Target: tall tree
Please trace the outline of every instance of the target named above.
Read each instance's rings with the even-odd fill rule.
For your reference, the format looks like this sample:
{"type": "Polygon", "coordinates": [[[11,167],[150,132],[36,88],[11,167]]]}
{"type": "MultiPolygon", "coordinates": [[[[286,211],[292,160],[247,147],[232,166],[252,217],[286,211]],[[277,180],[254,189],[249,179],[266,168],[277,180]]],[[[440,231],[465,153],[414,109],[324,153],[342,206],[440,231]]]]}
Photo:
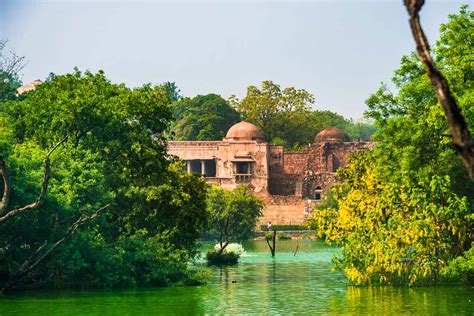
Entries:
{"type": "Polygon", "coordinates": [[[236,110],[229,105],[229,103],[220,96],[215,94],[210,94],[206,95],[200,95],[193,98],[186,98],[174,104],[173,111],[175,121],[172,125],[171,131],[174,139],[179,140],[220,140],[225,136],[227,131],[231,126],[240,121],[240,117],[236,110]]]}
{"type": "Polygon", "coordinates": [[[175,82],[169,82],[169,81],[160,85],[161,89],[168,93],[169,96],[171,101],[174,102],[179,101],[181,98],[182,100],[182,95],[180,94],[181,90],[178,87],[175,82]]]}
{"type": "Polygon", "coordinates": [[[247,186],[242,185],[230,192],[216,186],[208,187],[207,208],[210,215],[209,230],[211,233],[216,235],[220,246],[218,254],[222,254],[230,242],[241,242],[250,238],[255,229],[258,217],[262,215],[263,205],[262,201],[251,192],[247,186]]]}
{"type": "Polygon", "coordinates": [[[263,132],[268,141],[278,138],[294,143],[294,138],[287,134],[289,131],[298,130],[298,125],[307,120],[310,110],[310,105],[314,102],[314,98],[312,94],[303,89],[296,89],[293,87],[289,87],[282,89],[279,85],[269,81],[263,81],[261,88],[254,86],[248,86],[246,96],[240,101],[233,95],[230,100],[234,107],[242,114],[243,118],[257,125],[263,132]]]}
{"type": "Polygon", "coordinates": [[[88,285],[99,285],[103,276],[108,275],[102,286],[158,285],[173,279],[170,274],[175,273],[176,282],[185,277],[186,267],[182,265],[196,252],[196,241],[207,220],[205,208],[205,183],[201,178],[185,173],[179,165],[167,156],[164,134],[172,117],[169,96],[161,88],[148,85],[133,89],[111,83],[103,73],[76,72],[60,76],[51,76],[42,84],[19,100],[3,103],[0,120],[5,123],[0,140],[3,179],[8,179],[9,186],[0,190],[0,195],[9,197],[3,207],[0,222],[0,288],[15,289],[39,285],[54,277],[58,284],[78,284],[80,275],[85,274],[89,279],[88,285]],[[106,218],[95,218],[106,207],[106,218]],[[94,226],[85,222],[94,219],[94,226]],[[103,265],[110,266],[106,272],[103,265]]]}
{"type": "MultiPolygon", "coordinates": [[[[343,256],[336,260],[340,269],[355,283],[368,283],[375,282],[408,284],[439,281],[451,263],[470,255],[474,236],[472,210],[474,199],[474,185],[451,143],[449,128],[428,75],[424,70],[422,62],[415,53],[402,58],[400,67],[394,74],[393,81],[398,91],[395,96],[384,85],[367,100],[368,110],[367,115],[374,119],[379,129],[374,138],[377,142],[376,150],[354,156],[348,169],[339,173],[344,183],[333,191],[339,208],[330,207],[315,213],[314,218],[320,233],[329,240],[344,243],[343,256]]],[[[471,130],[474,126],[473,90],[474,82],[474,67],[470,57],[474,55],[474,45],[468,45],[472,40],[473,13],[463,6],[458,14],[449,16],[448,22],[441,26],[440,38],[432,52],[435,59],[455,92],[458,104],[466,119],[466,124],[471,130]]],[[[466,273],[472,275],[474,270],[471,266],[466,273]]]]}
{"type": "MultiPolygon", "coordinates": [[[[457,103],[454,93],[451,90],[447,80],[437,67],[430,53],[430,48],[426,37],[421,26],[419,12],[424,4],[424,0],[405,0],[405,5],[409,14],[410,25],[417,48],[418,53],[432,84],[436,91],[437,98],[441,105],[446,116],[454,147],[459,154],[468,171],[470,177],[474,179],[474,139],[471,135],[468,126],[460,108],[457,103]]],[[[464,38],[464,44],[472,47],[472,34],[474,29],[474,24],[471,19],[467,18],[462,21],[468,23],[457,25],[468,30],[471,34],[464,38]]],[[[465,75],[472,76],[472,72],[465,75]]],[[[462,23],[459,19],[456,23],[462,23]]],[[[472,54],[470,57],[472,64],[472,54]]]]}

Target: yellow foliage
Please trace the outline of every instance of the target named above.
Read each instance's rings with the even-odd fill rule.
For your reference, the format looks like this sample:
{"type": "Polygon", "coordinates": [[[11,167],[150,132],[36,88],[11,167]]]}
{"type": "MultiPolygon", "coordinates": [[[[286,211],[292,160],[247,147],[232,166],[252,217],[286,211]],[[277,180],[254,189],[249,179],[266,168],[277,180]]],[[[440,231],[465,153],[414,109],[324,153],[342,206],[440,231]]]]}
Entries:
{"type": "Polygon", "coordinates": [[[342,252],[344,257],[335,259],[336,268],[342,270],[351,282],[359,285],[373,282],[413,284],[434,281],[456,251],[472,240],[472,221],[467,200],[460,198],[449,191],[449,178],[433,177],[430,182],[398,185],[381,181],[374,172],[360,159],[352,162],[351,166],[343,172],[344,182],[334,188],[334,195],[338,203],[338,209],[315,210],[311,223],[317,228],[317,236],[325,237],[327,242],[345,243],[342,252]]]}

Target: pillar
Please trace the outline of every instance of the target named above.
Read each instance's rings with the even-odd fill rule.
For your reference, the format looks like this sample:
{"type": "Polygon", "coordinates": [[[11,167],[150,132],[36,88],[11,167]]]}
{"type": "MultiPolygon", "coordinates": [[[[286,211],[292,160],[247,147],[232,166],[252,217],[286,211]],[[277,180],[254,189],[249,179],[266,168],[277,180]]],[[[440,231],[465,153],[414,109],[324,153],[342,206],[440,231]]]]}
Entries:
{"type": "Polygon", "coordinates": [[[191,162],[187,160],[186,162],[187,166],[187,172],[190,173],[191,173],[191,162]]]}
{"type": "Polygon", "coordinates": [[[199,161],[201,162],[201,173],[202,175],[206,175],[205,168],[205,161],[203,160],[199,161]]]}

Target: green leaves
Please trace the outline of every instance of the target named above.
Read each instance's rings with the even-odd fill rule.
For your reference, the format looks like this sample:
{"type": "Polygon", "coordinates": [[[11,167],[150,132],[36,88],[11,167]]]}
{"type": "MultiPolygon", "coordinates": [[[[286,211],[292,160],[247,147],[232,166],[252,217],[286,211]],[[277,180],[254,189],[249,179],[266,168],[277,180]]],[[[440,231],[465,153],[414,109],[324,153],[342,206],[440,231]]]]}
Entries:
{"type": "Polygon", "coordinates": [[[230,101],[238,110],[245,119],[261,128],[267,140],[271,140],[277,137],[287,140],[289,139],[284,131],[288,130],[292,130],[292,127],[306,119],[310,111],[310,105],[314,102],[314,98],[310,93],[303,89],[297,89],[290,87],[283,89],[278,85],[270,81],[263,81],[261,89],[254,86],[249,86],[245,98],[240,101],[235,96],[231,97],[230,101]]]}
{"type": "Polygon", "coordinates": [[[9,258],[6,265],[0,268],[11,273],[46,240],[51,243],[63,236],[71,224],[81,216],[86,216],[106,204],[111,204],[104,216],[95,220],[93,228],[84,225],[83,239],[70,241],[79,249],[63,248],[36,270],[34,278],[43,279],[52,272],[65,274],[70,283],[77,282],[83,272],[91,275],[90,285],[98,286],[101,272],[111,276],[102,281],[108,285],[162,285],[182,281],[188,277],[186,263],[196,253],[198,236],[207,222],[205,201],[206,187],[203,179],[182,170],[182,166],[166,155],[166,135],[172,115],[169,93],[158,87],[147,85],[133,89],[111,83],[103,73],[80,72],[77,68],[73,73],[60,76],[51,75],[45,82],[19,100],[3,103],[0,118],[2,135],[0,139],[0,147],[10,173],[13,187],[10,207],[29,203],[36,198],[42,178],[42,161],[46,152],[59,140],[69,135],[68,141],[56,150],[51,158],[51,178],[46,198],[39,208],[15,218],[0,229],[0,248],[7,249],[3,255],[9,258]],[[147,270],[142,274],[133,274],[144,266],[147,270]]]}
{"type": "MultiPolygon", "coordinates": [[[[392,283],[409,284],[438,282],[442,274],[460,279],[469,279],[472,283],[472,269],[466,268],[465,263],[471,261],[469,252],[462,256],[464,250],[469,249],[474,236],[472,211],[474,200],[474,185],[467,175],[451,143],[446,122],[431,85],[416,55],[402,57],[401,65],[392,79],[399,92],[393,95],[385,84],[366,101],[369,109],[366,113],[380,129],[374,136],[377,145],[374,151],[352,155],[349,167],[337,174],[343,179],[343,183],[333,189],[336,204],[315,212],[313,222],[320,235],[326,236],[326,240],[344,244],[342,257],[336,259],[337,267],[345,272],[349,280],[357,284],[376,283],[392,283]]],[[[448,23],[442,26],[440,40],[433,49],[438,64],[447,78],[465,115],[468,126],[474,125],[472,77],[474,47],[472,43],[474,14],[463,6],[459,14],[450,16],[448,23]]]]}
{"type": "Polygon", "coordinates": [[[375,129],[369,120],[355,122],[333,112],[312,109],[312,104],[315,100],[312,94],[305,90],[288,87],[283,89],[271,81],[263,81],[261,88],[250,85],[247,89],[247,95],[240,101],[234,95],[230,99],[231,104],[241,113],[243,118],[256,125],[264,132],[267,141],[279,145],[291,150],[297,150],[308,144],[313,143],[316,134],[325,128],[336,127],[347,133],[353,139],[369,140],[375,129]]]}
{"type": "Polygon", "coordinates": [[[212,234],[215,234],[220,242],[241,242],[246,240],[251,237],[253,232],[256,227],[256,221],[262,214],[263,206],[263,202],[251,192],[247,186],[241,185],[232,191],[228,191],[216,186],[210,186],[208,190],[207,201],[207,208],[210,218],[209,229],[212,234]]]}
{"type": "Polygon", "coordinates": [[[185,98],[177,102],[173,106],[173,112],[175,119],[171,129],[172,138],[178,140],[222,140],[225,136],[228,129],[233,125],[240,121],[240,115],[221,96],[214,94],[200,95],[193,98],[185,98]]]}

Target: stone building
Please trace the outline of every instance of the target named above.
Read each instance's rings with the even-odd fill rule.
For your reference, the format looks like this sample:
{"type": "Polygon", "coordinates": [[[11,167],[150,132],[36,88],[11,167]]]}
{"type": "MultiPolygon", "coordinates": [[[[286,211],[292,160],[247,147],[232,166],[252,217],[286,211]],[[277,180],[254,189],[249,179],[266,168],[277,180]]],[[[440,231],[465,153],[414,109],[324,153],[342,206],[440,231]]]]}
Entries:
{"type": "Polygon", "coordinates": [[[326,129],[317,134],[313,143],[308,145],[301,151],[285,152],[283,147],[267,143],[263,134],[257,126],[247,122],[243,121],[231,127],[222,141],[172,141],[168,143],[168,152],[185,161],[187,170],[205,176],[208,183],[216,184],[226,189],[232,189],[241,184],[246,184],[258,195],[264,199],[265,205],[264,214],[259,223],[265,223],[270,221],[274,224],[302,224],[306,217],[310,216],[314,205],[324,199],[331,186],[338,181],[335,173],[338,168],[346,165],[349,154],[360,149],[369,149],[373,146],[372,142],[351,141],[347,134],[334,127],[326,129]]]}

